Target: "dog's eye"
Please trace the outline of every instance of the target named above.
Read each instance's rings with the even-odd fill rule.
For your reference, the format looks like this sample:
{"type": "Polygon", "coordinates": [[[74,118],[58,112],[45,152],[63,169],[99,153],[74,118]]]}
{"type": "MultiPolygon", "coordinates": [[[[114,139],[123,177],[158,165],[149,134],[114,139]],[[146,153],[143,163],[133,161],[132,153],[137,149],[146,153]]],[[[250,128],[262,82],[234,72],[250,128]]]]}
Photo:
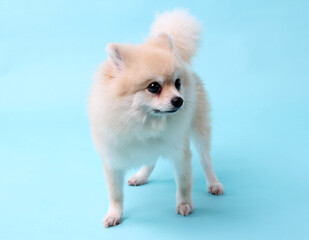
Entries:
{"type": "Polygon", "coordinates": [[[176,89],[179,90],[180,90],[181,86],[181,84],[180,79],[176,79],[175,84],[176,89]]]}
{"type": "Polygon", "coordinates": [[[162,87],[161,86],[158,82],[154,82],[150,84],[149,84],[147,88],[149,91],[150,92],[154,94],[156,94],[160,93],[162,87]]]}

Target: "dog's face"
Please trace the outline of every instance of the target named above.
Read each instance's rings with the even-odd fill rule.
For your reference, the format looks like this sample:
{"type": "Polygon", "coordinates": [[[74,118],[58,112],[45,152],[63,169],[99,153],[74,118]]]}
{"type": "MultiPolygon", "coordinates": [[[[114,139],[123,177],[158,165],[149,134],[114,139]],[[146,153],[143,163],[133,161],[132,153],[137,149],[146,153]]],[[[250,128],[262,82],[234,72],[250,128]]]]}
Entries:
{"type": "Polygon", "coordinates": [[[185,102],[186,92],[186,88],[189,83],[187,78],[186,69],[184,65],[173,48],[173,43],[167,35],[163,34],[158,37],[148,40],[145,44],[139,45],[124,45],[108,44],[107,51],[109,55],[109,70],[107,74],[109,77],[108,81],[111,86],[114,97],[117,104],[124,106],[129,110],[133,109],[147,115],[156,116],[162,116],[175,113],[180,111],[185,102]]]}

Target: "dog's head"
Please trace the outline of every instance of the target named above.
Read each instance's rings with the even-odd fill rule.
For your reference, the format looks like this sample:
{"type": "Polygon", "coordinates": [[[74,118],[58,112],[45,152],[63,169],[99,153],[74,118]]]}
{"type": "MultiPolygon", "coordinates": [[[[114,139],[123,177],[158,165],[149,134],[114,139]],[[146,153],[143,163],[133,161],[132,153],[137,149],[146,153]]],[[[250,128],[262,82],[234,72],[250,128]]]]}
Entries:
{"type": "Polygon", "coordinates": [[[185,63],[182,61],[173,45],[172,39],[166,34],[162,34],[154,38],[148,39],[144,44],[136,45],[108,44],[106,48],[108,55],[108,67],[105,73],[108,83],[111,87],[111,91],[115,98],[115,104],[119,104],[151,116],[164,116],[170,114],[176,113],[181,110],[186,101],[186,89],[189,84],[185,63]]]}

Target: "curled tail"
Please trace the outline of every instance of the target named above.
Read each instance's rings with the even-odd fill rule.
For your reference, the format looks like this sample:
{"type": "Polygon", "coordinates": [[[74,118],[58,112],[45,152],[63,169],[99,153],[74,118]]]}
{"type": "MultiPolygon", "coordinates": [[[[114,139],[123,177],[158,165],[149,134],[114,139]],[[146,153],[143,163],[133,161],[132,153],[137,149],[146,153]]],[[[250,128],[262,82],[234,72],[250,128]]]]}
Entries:
{"type": "Polygon", "coordinates": [[[157,15],[155,20],[151,27],[150,32],[150,36],[154,37],[159,35],[162,33],[166,33],[170,35],[177,50],[183,60],[189,63],[195,54],[197,50],[200,38],[201,27],[198,21],[185,10],[181,9],[177,9],[172,11],[162,13],[157,15]]]}

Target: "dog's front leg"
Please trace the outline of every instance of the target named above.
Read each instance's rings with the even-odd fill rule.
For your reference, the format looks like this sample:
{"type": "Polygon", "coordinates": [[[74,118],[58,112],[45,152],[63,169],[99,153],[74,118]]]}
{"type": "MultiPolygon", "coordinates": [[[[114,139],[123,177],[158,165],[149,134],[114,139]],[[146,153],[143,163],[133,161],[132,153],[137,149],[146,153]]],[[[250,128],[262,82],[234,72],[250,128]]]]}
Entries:
{"type": "Polygon", "coordinates": [[[103,223],[105,227],[115,226],[121,222],[122,213],[123,209],[123,187],[124,175],[124,171],[120,170],[116,170],[109,167],[103,164],[104,174],[105,174],[106,184],[108,192],[109,202],[109,206],[108,211],[103,220],[103,223]]]}
{"type": "Polygon", "coordinates": [[[182,214],[180,215],[186,216],[191,213],[192,213],[193,209],[192,200],[192,181],[191,158],[191,153],[189,147],[189,146],[188,142],[178,157],[173,161],[174,173],[177,187],[176,200],[176,210],[177,214],[182,214]]]}

